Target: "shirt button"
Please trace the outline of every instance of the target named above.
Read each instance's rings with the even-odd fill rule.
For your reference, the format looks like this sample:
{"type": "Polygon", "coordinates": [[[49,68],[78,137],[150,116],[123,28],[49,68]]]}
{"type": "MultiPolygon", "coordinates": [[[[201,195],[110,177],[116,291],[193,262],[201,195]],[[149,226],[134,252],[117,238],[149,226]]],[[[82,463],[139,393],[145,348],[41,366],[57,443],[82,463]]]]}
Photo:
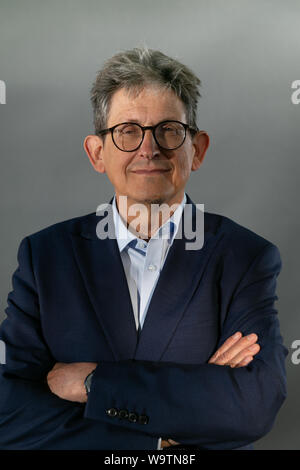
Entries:
{"type": "Polygon", "coordinates": [[[142,241],[138,241],[137,244],[137,248],[141,248],[142,249],[146,247],[145,243],[142,241]]]}
{"type": "Polygon", "coordinates": [[[148,266],[148,270],[151,271],[156,271],[157,267],[156,265],[151,264],[148,266]]]}

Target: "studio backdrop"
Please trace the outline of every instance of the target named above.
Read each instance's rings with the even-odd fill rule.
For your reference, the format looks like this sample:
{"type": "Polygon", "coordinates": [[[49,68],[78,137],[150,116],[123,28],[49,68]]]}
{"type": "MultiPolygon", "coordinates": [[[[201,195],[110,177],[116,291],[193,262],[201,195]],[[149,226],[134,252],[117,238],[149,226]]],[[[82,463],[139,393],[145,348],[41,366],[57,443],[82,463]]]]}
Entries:
{"type": "Polygon", "coordinates": [[[278,415],[272,431],[255,444],[255,449],[300,449],[299,373],[300,369],[300,320],[297,296],[299,292],[300,238],[299,216],[300,124],[300,2],[296,0],[185,0],[144,1],[138,0],[53,0],[48,2],[35,0],[0,0],[0,81],[1,232],[0,255],[0,322],[4,319],[8,292],[12,289],[11,278],[17,264],[17,250],[22,238],[54,223],[95,211],[99,204],[109,201],[113,194],[113,189],[105,175],[94,172],[83,149],[83,140],[87,134],[93,133],[92,112],[89,95],[91,86],[104,61],[117,52],[144,45],[159,50],[189,66],[200,77],[202,84],[197,118],[199,128],[206,130],[211,140],[210,148],[199,171],[192,174],[186,191],[195,203],[204,204],[206,211],[224,215],[264,237],[279,248],[282,260],[282,270],[278,279],[278,311],[284,343],[290,352],[286,360],[288,384],[288,396],[278,415]]]}

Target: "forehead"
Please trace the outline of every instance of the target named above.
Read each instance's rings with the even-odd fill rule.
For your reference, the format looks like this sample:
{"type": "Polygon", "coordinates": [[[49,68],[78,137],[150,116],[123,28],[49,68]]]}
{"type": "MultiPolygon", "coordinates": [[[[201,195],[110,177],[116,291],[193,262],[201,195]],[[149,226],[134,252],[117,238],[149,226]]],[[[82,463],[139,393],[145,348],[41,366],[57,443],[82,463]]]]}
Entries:
{"type": "Polygon", "coordinates": [[[185,108],[183,103],[172,90],[164,89],[154,86],[149,86],[139,90],[128,90],[123,88],[115,92],[111,100],[108,118],[108,125],[111,126],[117,123],[129,120],[134,120],[139,123],[150,125],[168,119],[172,119],[185,121],[185,108]]]}

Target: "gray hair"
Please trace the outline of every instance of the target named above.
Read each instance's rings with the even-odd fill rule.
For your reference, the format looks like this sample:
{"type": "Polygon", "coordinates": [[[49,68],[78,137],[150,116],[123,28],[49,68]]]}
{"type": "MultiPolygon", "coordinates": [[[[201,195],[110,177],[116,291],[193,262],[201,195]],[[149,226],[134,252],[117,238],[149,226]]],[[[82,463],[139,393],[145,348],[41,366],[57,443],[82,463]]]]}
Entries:
{"type": "Polygon", "coordinates": [[[146,86],[156,85],[165,89],[171,89],[182,101],[186,112],[187,124],[197,130],[196,117],[198,97],[201,96],[197,88],[202,84],[200,80],[189,68],[178,61],[165,55],[162,52],[142,47],[118,53],[105,62],[103,67],[98,73],[91,90],[91,101],[93,109],[95,133],[96,134],[107,126],[108,115],[113,94],[118,90],[122,88],[126,89],[128,92],[137,94],[146,86]]]}

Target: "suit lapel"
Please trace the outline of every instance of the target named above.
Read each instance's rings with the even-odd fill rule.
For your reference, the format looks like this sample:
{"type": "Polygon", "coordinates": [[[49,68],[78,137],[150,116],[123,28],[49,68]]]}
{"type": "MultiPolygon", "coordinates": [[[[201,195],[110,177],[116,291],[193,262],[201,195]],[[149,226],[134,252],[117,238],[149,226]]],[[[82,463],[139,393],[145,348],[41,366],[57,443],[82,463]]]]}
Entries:
{"type": "MultiPolygon", "coordinates": [[[[204,226],[204,242],[203,247],[199,250],[186,250],[185,243],[192,241],[186,239],[183,232],[183,239],[175,239],[170,249],[152,297],[136,350],[135,359],[140,360],[148,360],[159,361],[168,345],[174,333],[178,323],[184,314],[187,306],[200,281],[209,259],[214,249],[220,238],[213,233],[209,226],[204,226]]],[[[195,222],[195,215],[196,207],[188,197],[187,203],[192,204],[192,209],[193,225],[195,222]]],[[[186,216],[188,211],[184,210],[181,222],[182,225],[186,216]]]]}
{"type": "MultiPolygon", "coordinates": [[[[184,314],[185,310],[199,283],[209,259],[221,236],[215,236],[214,229],[209,226],[207,217],[205,218],[204,235],[204,246],[199,250],[186,250],[185,244],[192,241],[187,240],[183,232],[183,239],[174,239],[152,297],[141,333],[137,335],[131,299],[123,266],[116,239],[107,238],[100,241],[96,233],[96,227],[101,218],[92,213],[80,230],[71,234],[74,253],[84,284],[115,360],[131,359],[159,361],[170,341],[180,320],[184,314]]],[[[194,225],[196,207],[188,196],[187,203],[192,204],[192,220],[194,225]]],[[[109,221],[110,227],[114,227],[112,213],[109,211],[109,221]]],[[[187,214],[184,209],[180,229],[187,214]]]]}
{"type": "MultiPolygon", "coordinates": [[[[108,238],[101,240],[97,237],[96,228],[100,218],[92,214],[83,228],[79,233],[75,233],[71,234],[74,253],[85,286],[110,348],[112,350],[115,360],[119,360],[132,358],[136,347],[137,337],[133,311],[126,278],[116,239],[108,238]]],[[[114,227],[111,213],[109,212],[110,221],[109,219],[110,227],[114,227]]]]}

